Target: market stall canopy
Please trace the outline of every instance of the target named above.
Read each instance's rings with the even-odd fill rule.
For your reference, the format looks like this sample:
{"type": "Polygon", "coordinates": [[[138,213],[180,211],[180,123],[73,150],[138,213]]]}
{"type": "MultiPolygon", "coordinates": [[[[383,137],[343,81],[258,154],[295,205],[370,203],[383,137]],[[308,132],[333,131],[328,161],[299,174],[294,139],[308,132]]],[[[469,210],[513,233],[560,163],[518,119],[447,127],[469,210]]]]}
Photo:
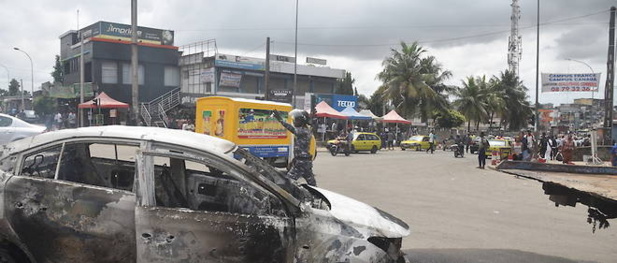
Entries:
{"type": "Polygon", "coordinates": [[[406,120],[399,115],[395,110],[393,110],[383,116],[383,118],[382,122],[389,123],[394,123],[411,124],[411,121],[406,120]]]}
{"type": "Polygon", "coordinates": [[[366,110],[361,110],[359,113],[363,115],[371,117],[374,120],[381,120],[384,118],[382,117],[376,116],[371,110],[365,109],[366,110]]]}
{"type": "Polygon", "coordinates": [[[78,105],[79,110],[80,109],[95,108],[129,108],[129,105],[126,103],[120,102],[108,96],[105,92],[101,92],[101,93],[91,100],[85,102],[78,105]],[[95,100],[99,100],[98,106],[96,103],[95,105],[95,100]]]}
{"type": "Polygon", "coordinates": [[[363,115],[359,113],[354,109],[351,107],[347,107],[340,112],[341,113],[348,117],[349,120],[371,120],[372,118],[368,116],[363,115]]]}
{"type": "Polygon", "coordinates": [[[315,117],[327,117],[339,119],[348,119],[348,117],[334,109],[324,101],[319,102],[315,107],[316,110],[315,117]]]}

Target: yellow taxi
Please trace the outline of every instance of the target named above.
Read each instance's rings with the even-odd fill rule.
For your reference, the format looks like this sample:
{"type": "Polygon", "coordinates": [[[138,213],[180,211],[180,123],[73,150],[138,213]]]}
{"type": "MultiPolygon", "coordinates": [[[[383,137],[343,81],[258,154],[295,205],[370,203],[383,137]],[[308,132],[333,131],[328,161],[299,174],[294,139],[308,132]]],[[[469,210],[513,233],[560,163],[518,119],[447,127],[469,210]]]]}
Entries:
{"type": "Polygon", "coordinates": [[[429,149],[430,144],[429,141],[429,136],[427,135],[416,135],[411,137],[407,140],[401,142],[400,144],[401,150],[411,149],[415,149],[416,151],[425,150],[429,149]]]}
{"type": "MultiPolygon", "coordinates": [[[[379,136],[374,133],[360,132],[355,132],[353,135],[353,139],[351,148],[351,152],[356,153],[360,151],[369,151],[374,154],[381,148],[381,140],[379,136]]],[[[326,147],[329,149],[331,145],[335,143],[336,140],[328,140],[326,147]]]]}
{"type": "MultiPolygon", "coordinates": [[[[492,156],[492,152],[496,152],[499,154],[505,155],[506,158],[513,150],[513,143],[511,140],[501,139],[488,139],[489,146],[485,153],[486,153],[486,156],[490,158],[492,156]]],[[[503,160],[504,156],[502,156],[503,160]]]]}

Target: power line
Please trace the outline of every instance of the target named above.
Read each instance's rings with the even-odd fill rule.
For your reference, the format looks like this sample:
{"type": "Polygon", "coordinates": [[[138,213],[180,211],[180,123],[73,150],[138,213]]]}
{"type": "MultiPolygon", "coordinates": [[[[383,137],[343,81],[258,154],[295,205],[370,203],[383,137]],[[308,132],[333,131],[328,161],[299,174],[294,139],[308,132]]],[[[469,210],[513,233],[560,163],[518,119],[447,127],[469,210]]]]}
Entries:
{"type": "MultiPolygon", "coordinates": [[[[417,42],[423,44],[430,43],[449,42],[454,41],[474,38],[478,38],[508,33],[510,32],[510,29],[504,29],[504,30],[489,32],[457,37],[439,39],[429,40],[421,40],[417,42]]],[[[298,45],[306,46],[327,47],[380,47],[397,45],[400,43],[389,43],[367,44],[329,44],[307,43],[298,43],[298,45]]],[[[561,25],[569,25],[567,24],[562,24],[562,22],[570,21],[592,16],[602,14],[609,12],[609,10],[604,10],[596,12],[579,16],[571,17],[552,21],[548,21],[540,24],[540,26],[561,25]]],[[[527,29],[531,29],[535,27],[535,25],[529,25],[527,26],[520,27],[521,30],[527,29]]],[[[286,44],[295,44],[291,42],[279,41],[277,43],[286,44]]],[[[597,24],[603,24],[602,22],[597,24]]]]}

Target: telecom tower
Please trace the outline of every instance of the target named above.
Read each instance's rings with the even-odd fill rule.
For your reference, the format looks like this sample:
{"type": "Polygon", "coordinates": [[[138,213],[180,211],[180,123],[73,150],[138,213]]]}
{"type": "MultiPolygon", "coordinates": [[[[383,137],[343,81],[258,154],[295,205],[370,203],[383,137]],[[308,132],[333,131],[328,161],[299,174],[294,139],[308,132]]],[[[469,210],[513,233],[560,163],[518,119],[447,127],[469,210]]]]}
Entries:
{"type": "Polygon", "coordinates": [[[509,36],[508,53],[508,61],[509,71],[513,73],[518,77],[519,71],[519,63],[521,58],[522,52],[522,44],[521,37],[519,34],[519,30],[518,23],[520,19],[520,7],[517,0],[512,0],[511,31],[511,35],[509,36]]]}

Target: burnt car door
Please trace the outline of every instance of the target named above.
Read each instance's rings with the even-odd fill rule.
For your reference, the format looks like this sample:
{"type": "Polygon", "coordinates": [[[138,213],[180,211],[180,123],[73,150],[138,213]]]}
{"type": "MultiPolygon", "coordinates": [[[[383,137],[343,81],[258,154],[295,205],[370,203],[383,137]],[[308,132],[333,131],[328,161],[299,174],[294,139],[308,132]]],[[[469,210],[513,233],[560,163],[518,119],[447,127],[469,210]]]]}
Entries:
{"type": "Polygon", "coordinates": [[[132,179],[127,189],[117,189],[111,184],[110,175],[100,173],[90,155],[90,143],[66,142],[31,150],[23,155],[17,165],[13,175],[6,183],[4,195],[4,212],[19,240],[36,262],[134,262],[134,219],[135,195],[132,191],[132,179]]]}
{"type": "Polygon", "coordinates": [[[293,258],[293,238],[294,234],[293,221],[283,203],[277,196],[256,182],[248,175],[249,171],[228,158],[212,154],[162,146],[145,145],[137,158],[138,170],[138,205],[135,212],[137,255],[137,262],[291,262],[293,258]]]}

